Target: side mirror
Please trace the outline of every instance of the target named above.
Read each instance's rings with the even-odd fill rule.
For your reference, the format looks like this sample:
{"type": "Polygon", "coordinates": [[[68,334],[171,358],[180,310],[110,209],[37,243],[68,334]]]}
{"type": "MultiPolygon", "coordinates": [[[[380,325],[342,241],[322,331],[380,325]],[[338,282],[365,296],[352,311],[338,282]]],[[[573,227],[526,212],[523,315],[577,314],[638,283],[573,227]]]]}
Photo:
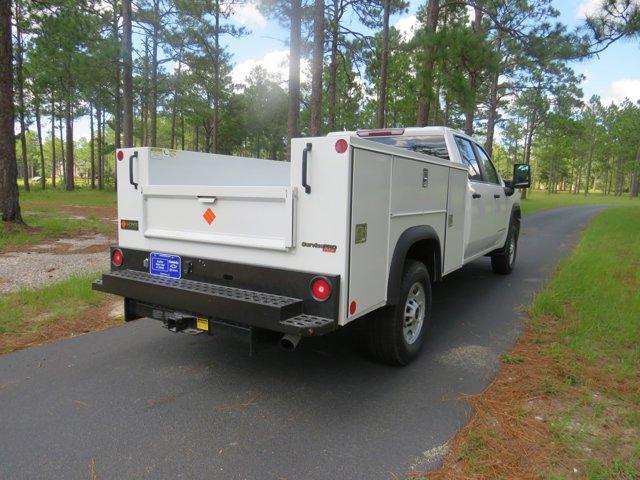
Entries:
{"type": "Polygon", "coordinates": [[[531,178],[530,165],[526,164],[515,164],[514,166],[513,179],[511,183],[511,186],[516,189],[521,189],[530,188],[531,184],[531,178]]]}

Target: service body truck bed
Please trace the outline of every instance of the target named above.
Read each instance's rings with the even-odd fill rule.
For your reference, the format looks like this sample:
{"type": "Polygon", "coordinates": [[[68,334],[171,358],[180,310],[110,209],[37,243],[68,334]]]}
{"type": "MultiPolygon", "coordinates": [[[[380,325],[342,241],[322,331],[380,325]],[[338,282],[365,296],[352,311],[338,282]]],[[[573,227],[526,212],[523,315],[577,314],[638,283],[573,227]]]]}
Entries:
{"type": "MultiPolygon", "coordinates": [[[[93,288],[125,297],[125,320],[147,316],[163,321],[170,330],[197,329],[208,331],[215,322],[279,331],[291,338],[323,334],[373,312],[389,318],[395,305],[409,302],[403,283],[409,258],[425,268],[422,293],[413,299],[413,321],[405,314],[401,323],[413,322],[413,332],[404,340],[421,339],[430,308],[430,281],[436,281],[482,254],[507,257],[509,231],[519,218],[518,197],[510,184],[470,180],[469,169],[457,143],[471,139],[444,127],[331,134],[326,137],[293,139],[290,162],[151,148],[124,149],[117,152],[119,238],[112,250],[112,270],[95,283],[93,288]]],[[[392,363],[407,363],[418,351],[400,361],[380,355],[392,363]]],[[[479,174],[483,174],[482,162],[478,159],[479,174]]]]}

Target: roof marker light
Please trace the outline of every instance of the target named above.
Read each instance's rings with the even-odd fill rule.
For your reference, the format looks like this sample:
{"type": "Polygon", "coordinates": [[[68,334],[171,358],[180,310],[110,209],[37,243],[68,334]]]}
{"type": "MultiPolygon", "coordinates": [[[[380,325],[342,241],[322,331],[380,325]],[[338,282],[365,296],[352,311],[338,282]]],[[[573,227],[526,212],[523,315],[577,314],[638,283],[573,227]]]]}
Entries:
{"type": "Polygon", "coordinates": [[[391,128],[389,129],[381,129],[359,130],[356,132],[359,137],[371,137],[386,136],[399,135],[403,135],[405,130],[404,128],[391,128]]]}

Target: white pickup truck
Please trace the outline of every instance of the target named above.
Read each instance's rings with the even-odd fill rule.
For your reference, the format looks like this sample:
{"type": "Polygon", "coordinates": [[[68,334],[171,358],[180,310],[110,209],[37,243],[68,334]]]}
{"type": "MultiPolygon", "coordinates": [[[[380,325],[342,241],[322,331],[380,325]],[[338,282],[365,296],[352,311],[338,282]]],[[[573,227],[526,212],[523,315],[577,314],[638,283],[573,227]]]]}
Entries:
{"type": "Polygon", "coordinates": [[[371,351],[379,360],[396,365],[408,364],[419,352],[431,313],[431,284],[479,257],[489,254],[494,272],[507,275],[514,267],[520,223],[519,189],[530,186],[529,165],[517,164],[512,181],[503,181],[481,146],[468,136],[444,127],[430,127],[333,133],[325,137],[293,139],[290,162],[151,148],[117,150],[119,243],[111,249],[112,270],[93,283],[94,289],[123,296],[127,321],[147,316],[162,321],[170,331],[213,332],[218,324],[253,330],[265,329],[282,333],[281,345],[293,349],[302,337],[326,334],[357,319],[366,322],[371,351]]]}

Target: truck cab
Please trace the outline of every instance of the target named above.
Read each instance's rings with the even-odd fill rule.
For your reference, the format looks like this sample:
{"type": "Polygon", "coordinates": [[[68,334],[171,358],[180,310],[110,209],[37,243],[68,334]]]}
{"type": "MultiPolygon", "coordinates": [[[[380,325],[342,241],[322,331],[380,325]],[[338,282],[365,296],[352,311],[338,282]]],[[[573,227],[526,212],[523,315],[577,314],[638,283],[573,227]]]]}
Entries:
{"type": "Polygon", "coordinates": [[[324,334],[358,319],[367,322],[372,353],[389,364],[407,364],[418,354],[431,313],[431,284],[480,256],[491,255],[494,272],[505,274],[514,268],[520,220],[518,189],[529,186],[528,166],[516,166],[513,181],[504,182],[480,145],[464,134],[445,127],[427,127],[339,132],[323,137],[293,139],[290,162],[152,148],[128,148],[117,151],[119,238],[111,250],[112,270],[93,284],[95,289],[124,296],[126,321],[146,316],[160,320],[169,330],[211,333],[221,324],[253,331],[264,329],[283,333],[282,344],[294,348],[302,337],[324,334]]]}

